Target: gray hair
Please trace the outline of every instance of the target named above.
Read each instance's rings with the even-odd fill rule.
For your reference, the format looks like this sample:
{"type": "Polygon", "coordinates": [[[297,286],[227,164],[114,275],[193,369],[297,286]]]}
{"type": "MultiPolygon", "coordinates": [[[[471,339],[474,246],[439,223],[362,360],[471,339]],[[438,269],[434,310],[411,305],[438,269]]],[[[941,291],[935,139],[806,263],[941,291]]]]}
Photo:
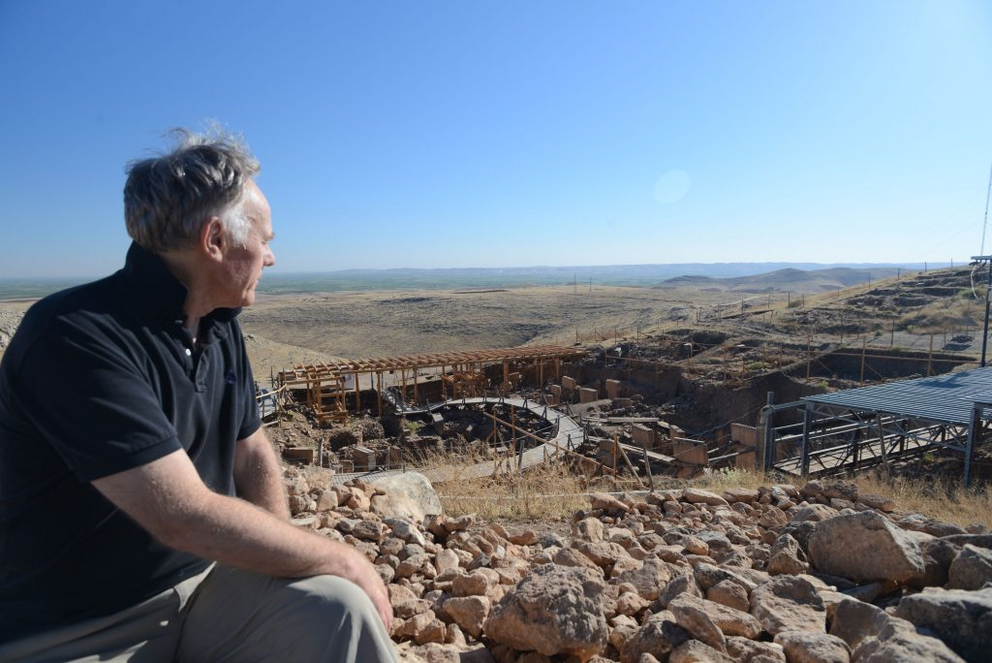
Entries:
{"type": "Polygon", "coordinates": [[[185,128],[177,128],[168,133],[177,137],[177,145],[172,151],[155,157],[133,161],[127,165],[128,178],[124,188],[125,221],[128,233],[140,246],[154,253],[188,247],[196,242],[205,220],[212,216],[220,216],[230,239],[236,244],[244,246],[251,224],[241,210],[246,185],[260,170],[260,165],[240,137],[215,129],[206,134],[197,134],[185,128]]]}

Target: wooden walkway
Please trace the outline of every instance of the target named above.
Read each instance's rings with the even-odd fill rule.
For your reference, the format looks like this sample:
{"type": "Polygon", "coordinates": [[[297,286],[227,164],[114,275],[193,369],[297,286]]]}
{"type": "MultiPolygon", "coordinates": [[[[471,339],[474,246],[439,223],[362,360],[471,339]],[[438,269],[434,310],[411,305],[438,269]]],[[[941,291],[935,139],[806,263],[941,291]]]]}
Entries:
{"type": "MultiPolygon", "coordinates": [[[[522,470],[541,464],[576,446],[583,438],[583,426],[564,413],[543,404],[519,398],[496,398],[478,397],[444,401],[421,408],[404,408],[403,413],[427,413],[449,406],[500,404],[509,405],[526,410],[556,426],[556,433],[554,437],[514,458],[512,464],[516,470],[518,458],[522,470]]],[[[441,483],[454,480],[479,478],[494,475],[503,463],[487,461],[469,466],[450,466],[428,470],[410,469],[422,473],[433,483],[441,483]]],[[[401,474],[403,470],[391,470],[344,473],[335,474],[331,479],[332,484],[339,485],[351,480],[401,474]]]]}

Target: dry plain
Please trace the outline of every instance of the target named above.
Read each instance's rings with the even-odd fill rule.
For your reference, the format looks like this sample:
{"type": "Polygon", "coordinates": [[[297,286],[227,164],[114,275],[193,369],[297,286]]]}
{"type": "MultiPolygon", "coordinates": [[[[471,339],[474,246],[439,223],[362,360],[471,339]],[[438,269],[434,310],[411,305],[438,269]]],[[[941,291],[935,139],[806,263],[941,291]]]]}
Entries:
{"type": "Polygon", "coordinates": [[[580,341],[607,340],[617,335],[634,337],[695,318],[696,311],[739,302],[739,297],[718,292],[599,286],[591,287],[551,286],[472,291],[449,290],[319,293],[296,295],[259,295],[257,303],[242,314],[242,325],[249,338],[249,351],[257,374],[264,374],[310,357],[331,356],[349,359],[516,346],[526,344],[553,343],[568,345],[580,341]]]}

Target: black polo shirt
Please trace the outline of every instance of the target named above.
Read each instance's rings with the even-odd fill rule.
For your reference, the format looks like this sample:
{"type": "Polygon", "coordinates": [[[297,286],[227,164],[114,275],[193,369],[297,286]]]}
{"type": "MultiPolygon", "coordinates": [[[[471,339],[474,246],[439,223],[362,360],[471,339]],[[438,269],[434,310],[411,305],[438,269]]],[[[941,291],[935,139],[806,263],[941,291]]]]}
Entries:
{"type": "Polygon", "coordinates": [[[206,568],[207,561],[166,548],[111,504],[89,483],[93,480],[145,464],[184,448],[207,486],[221,494],[234,495],[233,464],[236,442],[254,433],[260,425],[252,375],[236,316],[240,309],[217,309],[201,321],[198,350],[182,323],[186,290],[158,258],[132,243],[123,269],[108,278],[49,296],[30,308],[0,362],[0,643],[86,618],[111,613],[151,596],[206,568]]]}

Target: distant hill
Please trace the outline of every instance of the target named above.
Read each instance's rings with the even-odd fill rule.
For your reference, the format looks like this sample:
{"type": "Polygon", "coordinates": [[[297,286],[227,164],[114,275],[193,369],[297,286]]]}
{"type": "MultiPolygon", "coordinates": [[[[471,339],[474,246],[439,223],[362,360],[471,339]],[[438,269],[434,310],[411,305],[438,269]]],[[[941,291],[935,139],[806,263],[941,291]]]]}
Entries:
{"type": "MultiPolygon", "coordinates": [[[[867,281],[869,272],[873,279],[895,274],[895,269],[920,270],[925,266],[920,263],[882,264],[765,263],[697,263],[585,266],[542,266],[503,268],[385,269],[361,269],[308,273],[266,272],[259,285],[258,291],[272,294],[287,293],[388,290],[497,288],[537,285],[576,285],[580,287],[584,284],[647,287],[672,287],[679,285],[765,291],[769,289],[815,291],[818,280],[827,288],[850,285],[867,281]],[[811,287],[789,287],[790,283],[804,283],[811,287]],[[703,285],[705,278],[720,282],[703,285]],[[766,280],[753,280],[764,276],[766,280]]],[[[95,279],[0,279],[0,299],[40,297],[60,289],[95,279]]],[[[931,270],[949,265],[929,263],[931,270]]]]}
{"type": "Polygon", "coordinates": [[[668,288],[685,287],[709,290],[721,290],[746,293],[773,292],[801,292],[814,293],[866,283],[870,280],[878,280],[896,276],[900,268],[904,273],[908,269],[888,266],[878,266],[870,268],[832,267],[822,269],[804,270],[791,267],[753,275],[722,278],[717,278],[710,276],[682,276],[664,280],[657,288],[668,288]]]}

